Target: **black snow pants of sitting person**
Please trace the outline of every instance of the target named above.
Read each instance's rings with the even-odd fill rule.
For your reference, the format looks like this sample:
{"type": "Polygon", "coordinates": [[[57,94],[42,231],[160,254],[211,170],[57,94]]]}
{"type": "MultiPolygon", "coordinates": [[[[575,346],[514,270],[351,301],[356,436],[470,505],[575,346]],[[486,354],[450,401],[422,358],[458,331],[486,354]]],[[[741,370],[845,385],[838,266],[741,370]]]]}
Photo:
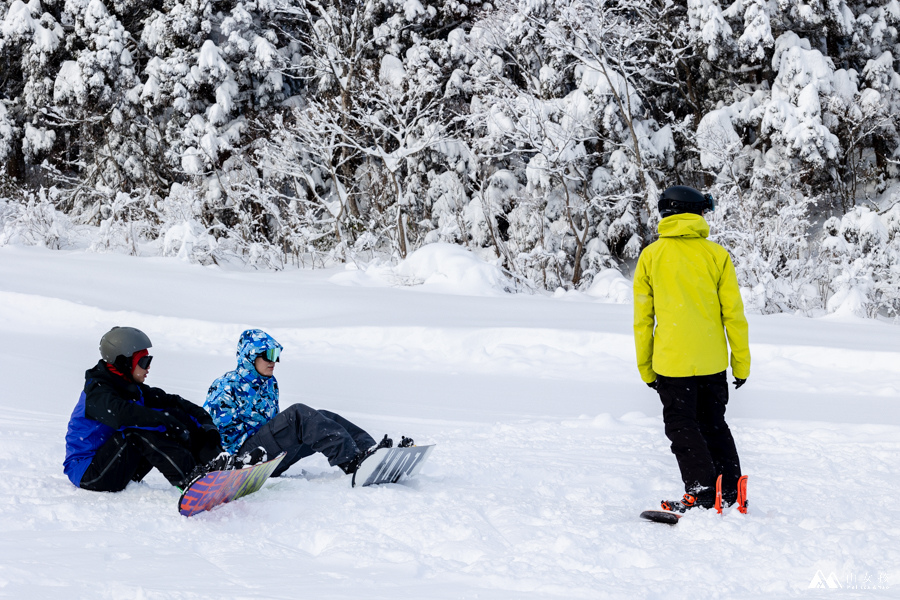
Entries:
{"type": "Polygon", "coordinates": [[[287,454],[271,476],[276,478],[298,461],[317,452],[324,454],[332,466],[345,464],[352,460],[361,452],[367,450],[376,444],[375,440],[364,430],[337,414],[326,410],[317,410],[303,404],[294,404],[278,414],[244,442],[238,453],[248,452],[258,447],[264,447],[269,459],[273,458],[283,452],[287,454]]]}
{"type": "Polygon", "coordinates": [[[737,495],[737,483],[741,473],[739,458],[731,431],[724,418],[729,395],[725,371],[711,375],[687,377],[658,376],[658,392],[663,405],[663,415],[666,435],[671,442],[671,449],[678,463],[686,492],[699,497],[714,497],[716,480],[719,474],[723,476],[722,485],[723,499],[733,504],[737,495]]]}
{"type": "Polygon", "coordinates": [[[162,432],[134,428],[115,433],[97,450],[79,485],[84,489],[95,491],[117,492],[125,489],[129,482],[142,480],[155,466],[173,486],[183,487],[188,483],[195,466],[208,463],[222,450],[218,437],[204,436],[202,431],[197,431],[186,441],[162,432]]]}

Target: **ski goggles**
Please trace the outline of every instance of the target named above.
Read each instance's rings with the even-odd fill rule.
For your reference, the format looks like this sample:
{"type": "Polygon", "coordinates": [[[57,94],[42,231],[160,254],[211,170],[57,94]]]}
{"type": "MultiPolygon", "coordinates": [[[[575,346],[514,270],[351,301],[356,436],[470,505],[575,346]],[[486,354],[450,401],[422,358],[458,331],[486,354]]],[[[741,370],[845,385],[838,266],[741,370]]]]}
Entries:
{"type": "Polygon", "coordinates": [[[263,358],[269,362],[279,362],[279,359],[281,351],[279,348],[270,348],[259,356],[263,358]]]}
{"type": "Polygon", "coordinates": [[[147,355],[142,357],[137,361],[137,365],[145,370],[149,369],[151,362],[153,357],[151,355],[147,355]]]}

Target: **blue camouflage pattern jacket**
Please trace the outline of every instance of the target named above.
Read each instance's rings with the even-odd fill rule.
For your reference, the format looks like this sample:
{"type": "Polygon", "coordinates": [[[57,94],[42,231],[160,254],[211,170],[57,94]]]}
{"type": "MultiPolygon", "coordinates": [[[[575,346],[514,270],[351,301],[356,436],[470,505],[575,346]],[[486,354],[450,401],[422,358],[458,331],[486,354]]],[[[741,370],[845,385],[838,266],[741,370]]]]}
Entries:
{"type": "Polygon", "coordinates": [[[283,348],[276,340],[262,330],[253,329],[242,332],[237,347],[238,367],[215,380],[209,389],[204,407],[211,416],[221,435],[224,448],[231,453],[236,453],[243,443],[279,413],[279,391],[275,377],[265,377],[259,374],[253,365],[256,357],[270,349],[283,348]]]}

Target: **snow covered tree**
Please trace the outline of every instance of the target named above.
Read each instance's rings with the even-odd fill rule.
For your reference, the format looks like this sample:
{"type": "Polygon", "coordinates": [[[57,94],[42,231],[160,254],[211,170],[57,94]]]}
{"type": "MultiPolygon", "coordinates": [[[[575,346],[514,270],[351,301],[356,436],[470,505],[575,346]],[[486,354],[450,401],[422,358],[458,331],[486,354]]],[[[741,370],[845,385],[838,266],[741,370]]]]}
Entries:
{"type": "Polygon", "coordinates": [[[894,317],[900,316],[900,271],[898,267],[900,244],[900,204],[895,204],[882,214],[863,206],[858,206],[839,219],[834,216],[825,223],[819,276],[827,282],[827,308],[829,312],[842,311],[862,317],[873,317],[879,314],[894,317]]]}
{"type": "Polygon", "coordinates": [[[658,167],[668,167],[673,157],[672,129],[653,118],[654,111],[639,88],[652,80],[656,65],[647,68],[648,56],[664,56],[650,49],[649,39],[660,36],[659,15],[635,3],[601,3],[576,0],[554,3],[544,2],[501,5],[501,10],[484,16],[469,33],[468,49],[475,59],[468,72],[475,93],[469,120],[476,136],[471,145],[480,165],[477,176],[491,181],[498,167],[516,176],[518,186],[504,185],[504,190],[516,189],[502,204],[486,203],[498,210],[487,218],[497,226],[503,224],[513,270],[539,279],[546,288],[562,285],[590,285],[592,274],[621,260],[638,256],[646,231],[641,213],[655,202],[657,181],[665,179],[658,167]]]}
{"type": "Polygon", "coordinates": [[[900,74],[898,63],[900,4],[894,1],[642,0],[361,0],[159,0],[8,0],[0,10],[0,189],[5,242],[63,245],[73,239],[58,227],[91,232],[89,246],[98,251],[153,251],[203,263],[235,259],[268,268],[329,263],[382,252],[399,259],[425,243],[453,242],[499,260],[515,276],[547,289],[588,286],[603,268],[626,268],[654,235],[658,190],[677,183],[712,191],[722,205],[710,219],[714,236],[731,250],[750,305],[763,313],[784,310],[812,314],[835,307],[836,297],[855,289],[866,314],[895,314],[897,296],[894,208],[900,183],[900,74]],[[876,213],[884,234],[863,250],[852,234],[876,213]],[[829,235],[812,235],[827,220],[829,235]]]}
{"type": "Polygon", "coordinates": [[[55,75],[59,67],[63,48],[64,30],[57,17],[59,13],[46,12],[38,0],[33,0],[27,4],[16,0],[9,4],[0,24],[0,51],[3,68],[2,81],[3,85],[2,102],[4,106],[0,111],[0,159],[5,163],[7,173],[15,177],[25,177],[23,158],[36,159],[50,152],[56,143],[56,133],[38,118],[37,123],[32,119],[39,107],[48,106],[52,103],[55,75]]]}
{"type": "Polygon", "coordinates": [[[304,2],[283,10],[299,24],[294,43],[299,51],[289,76],[301,81],[305,92],[281,121],[278,139],[265,141],[262,153],[279,177],[298,193],[300,202],[328,221],[336,244],[347,249],[370,245],[373,238],[388,243],[401,257],[424,239],[435,224],[430,220],[428,182],[440,179],[449,167],[444,158],[449,137],[450,111],[444,109],[443,94],[455,69],[445,40],[428,37],[443,28],[439,15],[463,18],[468,14],[467,4],[369,2],[358,5],[339,2],[304,2]],[[299,161],[283,160],[286,156],[297,156],[299,161]]]}
{"type": "Polygon", "coordinates": [[[726,200],[746,206],[735,214],[747,214],[732,225],[736,265],[743,282],[753,288],[759,310],[818,310],[830,294],[830,280],[822,269],[812,269],[797,257],[831,256],[836,245],[826,238],[822,247],[809,238],[808,221],[836,210],[841,214],[852,209],[859,202],[885,192],[897,173],[891,158],[898,150],[894,63],[883,44],[893,45],[897,32],[888,23],[897,21],[888,7],[871,7],[864,3],[825,2],[802,5],[791,3],[737,2],[723,8],[716,0],[693,0],[689,4],[690,33],[699,53],[690,65],[694,81],[708,81],[709,88],[694,137],[685,137],[699,155],[699,168],[714,191],[726,200]],[[760,254],[738,240],[754,240],[749,231],[784,232],[787,225],[791,230],[785,244],[768,247],[779,260],[759,262],[760,254]],[[760,275],[766,272],[771,282],[760,288],[760,275]],[[869,26],[878,21],[882,28],[869,26]]]}

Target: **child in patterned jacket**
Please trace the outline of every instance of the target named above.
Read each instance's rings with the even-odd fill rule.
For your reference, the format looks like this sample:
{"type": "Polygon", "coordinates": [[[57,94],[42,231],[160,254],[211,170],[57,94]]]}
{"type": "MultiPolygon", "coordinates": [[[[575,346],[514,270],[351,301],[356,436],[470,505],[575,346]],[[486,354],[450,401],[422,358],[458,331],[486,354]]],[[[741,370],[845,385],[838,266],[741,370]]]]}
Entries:
{"type": "Polygon", "coordinates": [[[283,453],[287,454],[272,476],[277,477],[298,461],[317,452],[324,454],[332,466],[337,466],[347,473],[353,473],[364,458],[378,447],[391,447],[393,443],[386,435],[377,445],[373,436],[348,420],[333,412],[315,409],[303,404],[294,404],[282,411],[279,406],[279,391],[274,369],[284,347],[263,330],[251,329],[241,333],[237,350],[237,368],[216,379],[209,389],[204,407],[208,411],[219,430],[226,450],[238,456],[252,457],[248,462],[256,462],[283,453]]]}

